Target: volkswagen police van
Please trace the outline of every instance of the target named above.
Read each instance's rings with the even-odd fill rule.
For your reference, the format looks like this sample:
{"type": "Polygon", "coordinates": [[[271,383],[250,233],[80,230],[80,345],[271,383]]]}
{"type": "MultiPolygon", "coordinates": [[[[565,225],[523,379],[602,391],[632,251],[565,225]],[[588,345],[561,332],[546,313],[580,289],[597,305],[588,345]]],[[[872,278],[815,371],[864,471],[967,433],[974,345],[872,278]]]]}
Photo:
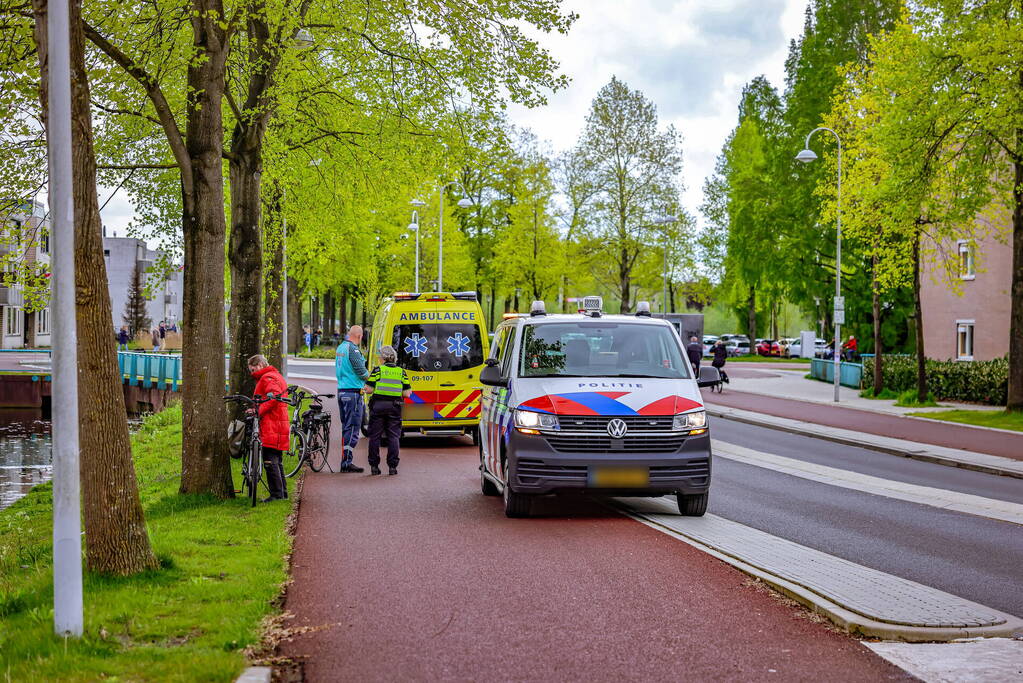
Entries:
{"type": "Polygon", "coordinates": [[[600,297],[587,297],[579,314],[547,315],[541,302],[535,302],[530,314],[508,319],[497,328],[490,354],[479,380],[485,385],[482,403],[480,453],[481,488],[484,495],[502,495],[508,517],[527,517],[535,496],[577,491],[624,496],[653,496],[676,494],[681,515],[700,516],[706,511],[711,474],[711,447],[705,411],[698,384],[677,333],[667,321],[650,317],[648,304],[641,301],[637,315],[603,315],[600,297]]]}
{"type": "Polygon", "coordinates": [[[403,431],[430,434],[470,434],[477,443],[481,390],[479,374],[489,349],[489,341],[482,310],[474,292],[437,292],[415,293],[399,292],[384,301],[374,320],[371,330],[369,362],[371,367],[379,363],[378,351],[384,345],[391,345],[397,352],[399,365],[407,371],[412,391],[403,408],[403,431]]]}

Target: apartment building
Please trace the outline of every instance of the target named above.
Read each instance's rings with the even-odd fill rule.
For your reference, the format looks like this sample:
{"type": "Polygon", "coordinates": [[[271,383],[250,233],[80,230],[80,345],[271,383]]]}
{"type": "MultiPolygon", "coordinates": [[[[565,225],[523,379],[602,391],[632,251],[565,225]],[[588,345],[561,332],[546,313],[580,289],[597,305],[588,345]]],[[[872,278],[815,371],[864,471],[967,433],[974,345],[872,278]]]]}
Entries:
{"type": "Polygon", "coordinates": [[[104,252],[112,309],[112,322],[115,330],[124,324],[124,313],[135,268],[139,267],[150,294],[147,304],[147,313],[153,325],[165,320],[169,325],[179,324],[182,317],[182,274],[178,265],[165,272],[160,268],[161,250],[150,249],[144,240],[127,237],[107,236],[103,234],[104,252]]]}
{"type": "MultiPolygon", "coordinates": [[[[1010,321],[1010,298],[1012,274],[1012,248],[1003,238],[987,233],[974,240],[961,240],[940,245],[938,261],[924,265],[921,286],[925,352],[928,357],[942,360],[953,359],[963,361],[988,360],[1005,356],[1008,352],[1010,321]]],[[[1004,220],[1010,220],[1006,212],[1004,220]]]]}
{"type": "Polygon", "coordinates": [[[19,276],[27,272],[38,272],[45,282],[49,272],[50,254],[50,225],[45,204],[35,200],[22,204],[7,212],[0,227],[0,254],[3,258],[3,269],[0,273],[0,347],[7,349],[43,347],[50,345],[50,310],[48,306],[38,310],[31,310],[25,298],[25,289],[19,276]]]}

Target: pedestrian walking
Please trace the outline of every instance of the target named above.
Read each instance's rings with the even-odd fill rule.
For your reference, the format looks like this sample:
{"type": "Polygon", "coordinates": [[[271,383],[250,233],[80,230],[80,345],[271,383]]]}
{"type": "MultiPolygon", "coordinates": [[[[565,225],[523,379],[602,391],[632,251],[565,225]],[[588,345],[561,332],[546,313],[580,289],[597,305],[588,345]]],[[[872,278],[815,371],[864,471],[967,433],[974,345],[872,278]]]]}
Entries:
{"type": "Polygon", "coordinates": [[[396,475],[399,462],[400,439],[402,432],[402,408],[404,401],[411,393],[411,387],[406,371],[397,366],[397,353],[392,346],[382,346],[379,352],[381,363],[370,374],[366,382],[365,393],[370,396],[369,404],[368,462],[371,469],[371,475],[381,475],[379,454],[381,438],[386,434],[387,442],[387,462],[389,475],[396,475]]]}
{"type": "Polygon", "coordinates": [[[313,342],[313,346],[318,346],[321,344],[323,337],[323,332],[321,327],[317,327],[314,334],[313,342]]]}
{"type": "Polygon", "coordinates": [[[722,382],[729,383],[727,374],[724,370],[728,355],[727,347],[723,341],[717,339],[712,350],[713,357],[711,365],[718,369],[722,382]]]}
{"type": "MultiPolygon", "coordinates": [[[[270,495],[263,503],[288,498],[281,453],[290,447],[290,423],[287,405],[278,401],[268,401],[258,406],[259,432],[263,447],[262,451],[263,463],[270,495]]],[[[265,398],[270,394],[283,398],[287,396],[287,385],[282,375],[275,367],[271,366],[263,355],[254,355],[248,359],[248,369],[257,382],[254,392],[254,398],[265,398]]]]}
{"type": "Polygon", "coordinates": [[[306,326],[303,328],[304,332],[304,342],[307,347],[308,354],[312,353],[313,340],[313,336],[311,330],[309,326],[306,326]]]}
{"type": "Polygon", "coordinates": [[[158,327],[153,327],[150,332],[151,336],[152,350],[155,353],[161,351],[161,339],[158,327]]]}
{"type": "Polygon", "coordinates": [[[162,350],[166,350],[166,340],[167,326],[165,321],[161,321],[158,328],[160,337],[161,347],[162,350]]]}
{"type": "Polygon", "coordinates": [[[335,366],[338,389],[337,393],[342,429],[342,459],[339,472],[364,472],[363,468],[353,465],[354,449],[357,444],[362,423],[364,406],[362,395],[365,382],[369,375],[364,358],[359,348],[363,335],[363,327],[354,324],[350,329],[345,339],[336,349],[335,366]]]}
{"type": "Polygon", "coordinates": [[[128,344],[130,340],[130,336],[128,328],[126,325],[122,325],[117,335],[118,350],[128,352],[128,344]]]}
{"type": "Polygon", "coordinates": [[[690,342],[686,348],[687,354],[694,371],[694,375],[698,377],[700,365],[703,353],[703,347],[696,336],[690,336],[690,342]]]}

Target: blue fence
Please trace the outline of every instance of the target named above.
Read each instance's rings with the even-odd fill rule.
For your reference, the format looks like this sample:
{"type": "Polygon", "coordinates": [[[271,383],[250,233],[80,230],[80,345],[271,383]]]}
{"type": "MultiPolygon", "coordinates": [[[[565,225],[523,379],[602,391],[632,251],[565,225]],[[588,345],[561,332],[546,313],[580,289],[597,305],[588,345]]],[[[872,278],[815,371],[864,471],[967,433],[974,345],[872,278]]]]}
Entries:
{"type": "MultiPolygon", "coordinates": [[[[861,388],[863,368],[862,363],[840,362],[839,384],[857,389],[861,388]]],[[[811,362],[811,376],[817,379],[829,382],[834,382],[834,360],[814,358],[811,362]]]]}
{"type": "Polygon", "coordinates": [[[180,390],[181,384],[181,355],[126,352],[118,352],[118,362],[123,381],[132,386],[151,387],[176,391],[180,390]]]}

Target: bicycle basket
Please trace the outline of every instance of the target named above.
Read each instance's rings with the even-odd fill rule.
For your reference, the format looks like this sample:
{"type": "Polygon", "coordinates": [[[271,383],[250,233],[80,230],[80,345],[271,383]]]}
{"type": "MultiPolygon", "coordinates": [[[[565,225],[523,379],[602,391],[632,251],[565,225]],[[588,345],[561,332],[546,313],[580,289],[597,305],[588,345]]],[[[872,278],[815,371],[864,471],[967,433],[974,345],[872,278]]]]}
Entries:
{"type": "Polygon", "coordinates": [[[230,454],[232,458],[241,458],[244,452],[244,448],[246,440],[246,423],[242,420],[234,420],[228,425],[227,436],[230,454]]]}

